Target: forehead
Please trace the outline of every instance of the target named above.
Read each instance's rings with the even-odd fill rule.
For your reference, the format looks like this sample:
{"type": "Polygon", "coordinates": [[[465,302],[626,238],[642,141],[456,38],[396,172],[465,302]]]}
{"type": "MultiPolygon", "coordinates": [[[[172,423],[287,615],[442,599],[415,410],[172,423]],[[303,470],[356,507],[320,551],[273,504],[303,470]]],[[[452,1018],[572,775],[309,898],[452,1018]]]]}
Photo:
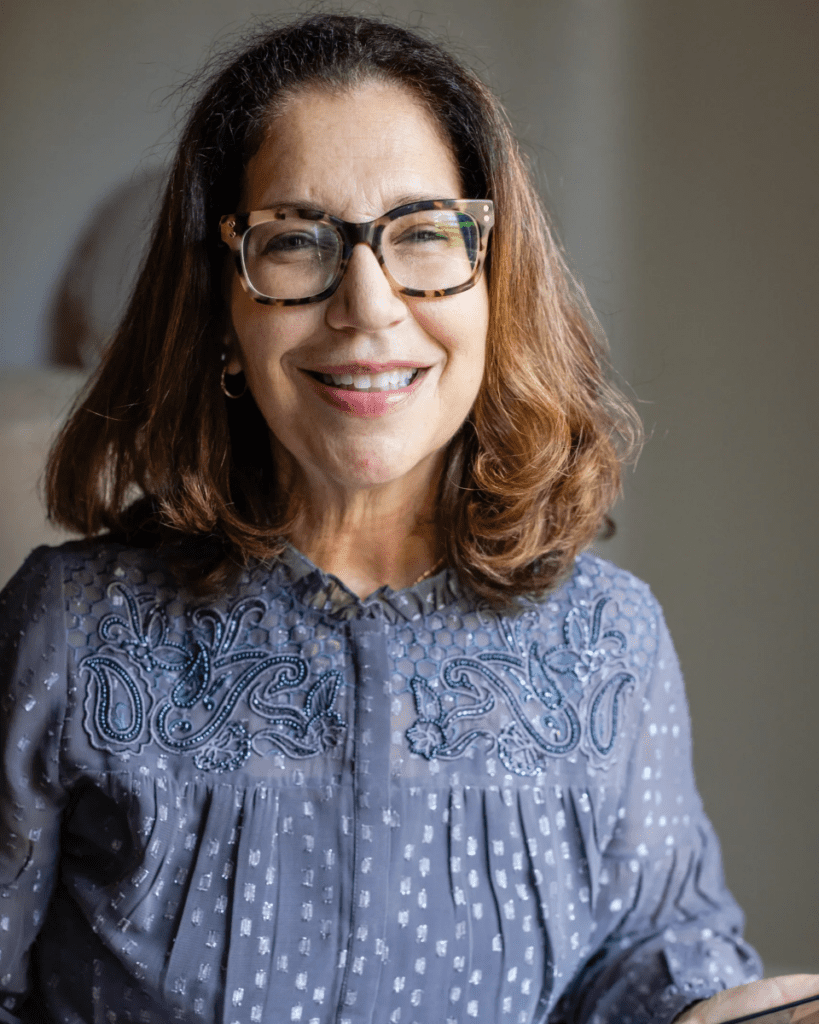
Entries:
{"type": "Polygon", "coordinates": [[[424,198],[459,198],[462,182],[452,149],[436,119],[411,91],[393,84],[370,82],[358,87],[331,92],[327,89],[307,88],[287,98],[272,119],[264,141],[246,166],[242,199],[244,209],[263,209],[281,202],[303,202],[349,220],[373,219],[398,204],[424,198]]]}

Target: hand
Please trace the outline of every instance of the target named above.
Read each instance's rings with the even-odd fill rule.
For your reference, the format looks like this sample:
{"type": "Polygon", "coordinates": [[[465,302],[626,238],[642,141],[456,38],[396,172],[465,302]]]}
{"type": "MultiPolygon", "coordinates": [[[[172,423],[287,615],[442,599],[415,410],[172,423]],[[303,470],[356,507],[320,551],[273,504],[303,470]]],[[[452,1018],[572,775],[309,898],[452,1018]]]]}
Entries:
{"type": "MultiPolygon", "coordinates": [[[[707,1000],[697,1003],[675,1019],[674,1024],[718,1024],[749,1014],[774,1008],[779,1005],[819,995],[819,975],[802,974],[770,978],[724,990],[707,1000]]],[[[795,1022],[799,1020],[797,1009],[791,1018],[795,1022]]],[[[816,1009],[811,1006],[811,1013],[816,1009]]]]}

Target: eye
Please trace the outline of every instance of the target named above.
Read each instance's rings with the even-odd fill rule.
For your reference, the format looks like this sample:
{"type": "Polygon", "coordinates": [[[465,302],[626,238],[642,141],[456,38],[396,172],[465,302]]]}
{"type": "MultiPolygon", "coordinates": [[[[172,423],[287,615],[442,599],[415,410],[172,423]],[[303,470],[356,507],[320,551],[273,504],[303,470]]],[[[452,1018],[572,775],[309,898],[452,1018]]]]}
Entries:
{"type": "Polygon", "coordinates": [[[415,225],[405,230],[392,242],[396,245],[409,244],[439,243],[449,241],[448,232],[439,225],[431,224],[415,225]]]}
{"type": "Polygon", "coordinates": [[[268,238],[262,250],[260,255],[283,253],[294,253],[308,249],[316,249],[320,247],[319,242],[314,235],[303,232],[290,232],[276,235],[268,238]]]}
{"type": "Polygon", "coordinates": [[[312,227],[300,227],[293,230],[276,230],[276,226],[261,225],[253,230],[246,253],[250,265],[263,263],[268,264],[293,265],[334,262],[338,258],[339,244],[333,232],[317,231],[312,227]]]}

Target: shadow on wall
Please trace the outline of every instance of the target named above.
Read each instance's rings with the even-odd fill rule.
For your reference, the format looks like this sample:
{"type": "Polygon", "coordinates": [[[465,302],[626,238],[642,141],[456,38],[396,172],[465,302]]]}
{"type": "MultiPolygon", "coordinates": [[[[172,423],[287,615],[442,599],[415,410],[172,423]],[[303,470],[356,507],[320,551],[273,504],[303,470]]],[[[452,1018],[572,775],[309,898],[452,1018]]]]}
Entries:
{"type": "Polygon", "coordinates": [[[102,349],[116,327],[131,291],[148,241],[153,220],[159,204],[161,188],[165,180],[165,170],[155,169],[117,188],[95,211],[70,256],[56,293],[51,315],[51,361],[58,365],[91,369],[98,363],[102,349]]]}
{"type": "Polygon", "coordinates": [[[14,573],[28,553],[41,543],[59,544],[70,535],[48,524],[39,491],[48,450],[76,395],[98,363],[103,349],[125,308],[143,256],[165,173],[156,169],[117,188],[94,212],[67,262],[53,303],[50,321],[50,366],[30,369],[9,369],[0,376],[0,478],[3,482],[3,495],[0,501],[0,587],[14,573]]]}

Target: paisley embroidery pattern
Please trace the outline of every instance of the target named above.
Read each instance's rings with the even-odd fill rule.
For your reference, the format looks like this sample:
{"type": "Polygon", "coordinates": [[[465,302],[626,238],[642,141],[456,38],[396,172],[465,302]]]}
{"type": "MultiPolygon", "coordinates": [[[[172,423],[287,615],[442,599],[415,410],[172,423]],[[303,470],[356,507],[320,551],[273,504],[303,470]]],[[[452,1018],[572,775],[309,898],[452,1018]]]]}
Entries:
{"type": "MultiPolygon", "coordinates": [[[[190,637],[185,644],[176,641],[167,612],[151,595],[137,597],[120,581],[108,585],[109,601],[123,610],[105,615],[97,627],[102,646],[79,663],[86,685],[84,726],[93,745],[126,758],[153,742],[166,751],[191,757],[199,771],[222,772],[238,769],[253,756],[283,754],[292,759],[310,758],[341,746],[348,727],[337,708],[344,677],[337,669],[312,674],[307,660],[295,653],[275,653],[239,640],[250,629],[259,627],[268,610],[261,598],[243,598],[225,612],[205,607],[192,613],[190,637]],[[254,729],[236,715],[241,700],[265,724],[254,729]]],[[[417,717],[405,734],[411,751],[428,759],[457,759],[475,748],[496,752],[506,769],[524,777],[546,772],[552,759],[580,751],[596,769],[611,765],[624,700],[636,681],[626,660],[627,642],[623,631],[603,627],[609,597],[599,596],[571,607],[562,622],[562,642],[547,648],[541,639],[532,639],[541,619],[532,608],[510,620],[494,618],[507,649],[445,658],[435,678],[414,674],[408,679],[417,717]],[[488,728],[487,715],[500,711],[503,724],[488,728]]],[[[486,626],[492,613],[478,608],[476,619],[486,626]]]]}
{"type": "Polygon", "coordinates": [[[334,707],[343,679],[338,671],[326,671],[304,691],[310,675],[308,661],[294,654],[271,654],[263,649],[236,648],[242,628],[259,624],[268,609],[257,597],[240,601],[224,616],[213,608],[197,610],[191,618],[198,634],[190,648],[173,641],[166,611],[148,598],[139,600],[120,582],[109,585],[108,595],[114,605],[124,605],[125,613],[105,615],[98,626],[101,650],[84,658],[79,666],[86,677],[85,728],[93,745],[127,757],[154,741],[167,751],[191,755],[199,770],[222,772],[240,768],[254,752],[263,756],[280,751],[293,758],[306,758],[339,746],[348,727],[334,707]],[[251,709],[267,723],[251,735],[245,723],[230,719],[244,694],[251,709]]]}
{"type": "Polygon", "coordinates": [[[495,747],[506,769],[523,776],[536,775],[547,769],[550,758],[580,749],[595,767],[608,767],[617,732],[622,700],[636,679],[625,667],[626,637],[617,629],[602,630],[603,610],[610,599],[600,596],[589,611],[588,606],[574,606],[563,621],[563,643],[542,651],[539,641],[525,642],[524,627],[535,623],[537,613],[527,612],[514,621],[514,633],[506,633],[506,642],[516,653],[486,651],[475,657],[457,657],[445,663],[439,680],[429,681],[415,675],[410,682],[418,718],[405,732],[412,751],[427,758],[457,758],[478,743],[488,752],[495,747]],[[471,723],[494,709],[499,699],[512,718],[497,734],[471,723]],[[580,694],[578,701],[569,694],[580,694]]]}

